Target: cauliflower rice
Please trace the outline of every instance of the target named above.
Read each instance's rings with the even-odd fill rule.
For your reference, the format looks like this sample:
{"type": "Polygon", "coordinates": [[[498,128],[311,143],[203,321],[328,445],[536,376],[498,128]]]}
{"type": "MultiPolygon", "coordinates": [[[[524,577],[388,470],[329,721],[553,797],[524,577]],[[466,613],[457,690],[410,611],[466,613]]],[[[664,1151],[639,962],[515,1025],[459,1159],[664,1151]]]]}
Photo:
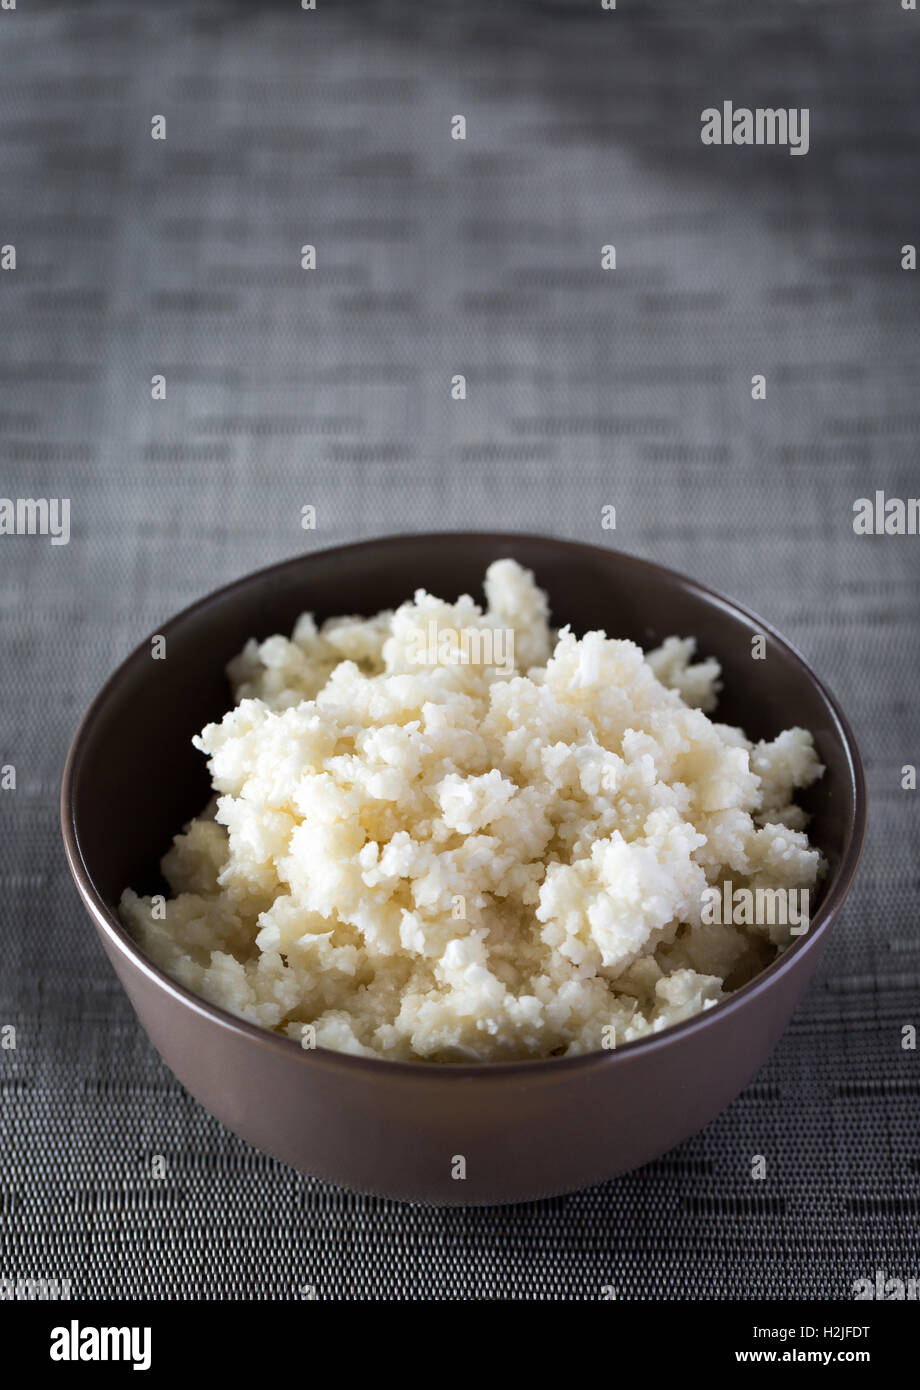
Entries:
{"type": "Polygon", "coordinates": [[[243,1018],[309,1045],[398,1060],[494,1061],[577,1054],[642,1038],[707,1009],[767,965],[790,940],[789,926],[706,922],[700,906],[705,890],[726,880],[751,889],[811,889],[823,867],[792,794],[822,775],[809,732],[792,728],[770,742],[751,743],[740,730],[712,721],[720,668],[712,659],[693,664],[695,640],[672,638],[647,655],[631,641],[550,629],[548,602],[531,573],[507,558],[489,566],[485,612],[467,595],[450,605],[421,590],[398,610],[371,618],[299,619],[291,637],[249,643],[228,668],[236,706],[192,741],[208,758],[215,798],[176,838],[161,864],[173,898],[122,895],[121,917],[155,963],[197,994],[243,1018]],[[513,633],[514,664],[420,663],[418,635],[435,631],[513,633]]]}

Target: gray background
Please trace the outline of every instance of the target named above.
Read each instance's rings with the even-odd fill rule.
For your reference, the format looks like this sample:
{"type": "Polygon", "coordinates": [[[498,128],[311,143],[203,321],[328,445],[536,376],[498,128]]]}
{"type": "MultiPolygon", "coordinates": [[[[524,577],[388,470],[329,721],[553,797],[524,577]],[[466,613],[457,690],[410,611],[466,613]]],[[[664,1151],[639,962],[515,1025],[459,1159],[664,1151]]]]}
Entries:
{"type": "Polygon", "coordinates": [[[900,765],[917,760],[917,537],[854,537],[852,500],[879,487],[901,497],[917,493],[917,277],[899,269],[901,244],[920,240],[916,80],[920,18],[890,0],[769,4],[578,4],[390,6],[323,0],[311,15],[290,3],[21,3],[0,16],[0,242],[17,244],[18,270],[0,274],[0,495],[71,497],[74,535],[66,548],[36,537],[0,537],[0,761],[17,765],[18,790],[0,794],[0,1020],[18,1027],[18,1049],[1,1053],[0,1276],[71,1278],[75,1296],[290,1298],[312,1283],[321,1297],[596,1298],[611,1283],[623,1298],[847,1295],[856,1276],[918,1275],[920,1054],[900,1049],[901,1026],[918,1023],[917,796],[899,788],[900,765]],[[141,1034],[77,900],[60,849],[56,802],[64,753],[83,708],[114,665],[166,617],[214,586],[296,551],[394,531],[463,528],[536,530],[627,548],[713,583],[764,614],[811,657],[852,716],[865,756],[873,804],[865,863],[814,983],[772,1060],[742,1096],[704,1132],[646,1169],[587,1192],[507,1210],[424,1210],[341,1192],[291,1172],[228,1134],[181,1090],[141,1034]],[[701,147],[699,111],[721,101],[811,108],[811,153],[701,147]],[[466,144],[448,139],[452,114],[468,116],[466,144]],[[468,401],[449,399],[452,373],[468,376],[468,401]],[[600,272],[600,247],[616,243],[617,272],[600,272]],[[617,506],[616,537],[599,528],[604,503],[617,506]],[[299,269],[304,242],[318,246],[317,272],[299,269]],[[317,532],[298,529],[304,503],[318,507],[317,532]],[[167,115],[167,141],[150,140],[151,115],[167,115]],[[150,1155],[166,1155],[168,1178],[149,1180],[150,1155]],[[153,373],[167,374],[167,400],[150,400],[153,373]],[[753,373],[767,375],[767,400],[751,401],[753,373]],[[749,1179],[755,1153],[768,1158],[767,1181],[749,1179]]]}

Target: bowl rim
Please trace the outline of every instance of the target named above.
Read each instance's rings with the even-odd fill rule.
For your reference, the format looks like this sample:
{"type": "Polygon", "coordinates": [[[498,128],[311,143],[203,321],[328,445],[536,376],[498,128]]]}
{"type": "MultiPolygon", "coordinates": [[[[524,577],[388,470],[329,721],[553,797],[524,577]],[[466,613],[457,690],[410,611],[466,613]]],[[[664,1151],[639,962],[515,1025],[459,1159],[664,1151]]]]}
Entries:
{"type": "Polygon", "coordinates": [[[383,1079],[382,1067],[391,1080],[465,1081],[557,1079],[591,1066],[614,1066],[640,1051],[646,1055],[716,1023],[742,1008],[790,972],[825,936],[851,887],[863,849],[867,817],[867,793],[863,764],[852,728],[839,703],[798,648],[750,608],[694,578],[630,552],[559,537],[520,531],[473,531],[402,532],[299,553],[239,577],[191,603],[156,628],[164,636],[192,616],[220,604],[251,585],[281,571],[295,569],[320,556],[338,553],[359,559],[363,550],[399,547],[409,541],[442,542],[460,537],[495,542],[545,544],[577,556],[618,557],[639,574],[654,573],[689,590],[712,606],[747,620],[798,661],[830,710],[846,756],[854,805],[840,864],[807,931],[747,983],[710,1007],[680,1022],[611,1049],[600,1049],[565,1057],[549,1057],[490,1062],[438,1062],[369,1057],[321,1047],[304,1048],[298,1041],[250,1022],[202,998],[167,974],[143,953],[99,892],[83,857],[74,809],[76,789],[87,733],[109,700],[116,694],[123,675],[149,643],[149,637],[137,644],[102,685],[83,715],[68,750],[62,778],[60,804],[62,833],[68,866],[84,905],[103,939],[162,992],[213,1023],[266,1048],[282,1048],[289,1058],[297,1051],[308,1063],[383,1079]]]}

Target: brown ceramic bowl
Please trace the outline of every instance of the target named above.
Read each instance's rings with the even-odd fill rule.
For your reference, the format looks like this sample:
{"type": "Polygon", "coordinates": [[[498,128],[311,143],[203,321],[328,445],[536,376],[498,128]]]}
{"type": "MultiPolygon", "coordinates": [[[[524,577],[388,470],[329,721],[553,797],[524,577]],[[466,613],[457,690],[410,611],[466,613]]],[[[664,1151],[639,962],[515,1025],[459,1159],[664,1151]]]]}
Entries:
{"type": "Polygon", "coordinates": [[[700,1129],[738,1094],[772,1052],[812,974],[855,872],[864,835],[866,795],[859,753],[845,716],[804,659],[762,620],[698,583],[628,554],[560,540],[516,534],[449,533],[392,537],[300,556],[251,575],[205,598],[162,626],[168,659],[152,661],[149,640],[128,657],[95,699],[78,730],[67,760],[62,789],[62,825],[68,860],[80,894],[146,1032],[179,1081],[218,1119],[258,1148],[323,1179],[367,1192],[424,1202],[467,1205],[521,1201],[591,1185],[649,1161],[700,1129]],[[366,1059],[320,1049],[309,1051],[201,1001],[147,960],[120,924],[115,907],[126,885],[147,893],[163,889],[157,865],[175,832],[205,805],[210,791],[204,757],[192,748],[190,737],[229,706],[225,666],[249,638],[289,632],[300,612],[369,614],[404,601],[421,585],[444,598],[478,592],[488,563],[508,554],[532,569],[550,596],[555,624],[570,622],[579,633],[598,626],[649,648],[670,634],[697,636],[700,654],[717,656],[725,685],[717,717],[766,738],[795,723],[812,731],[827,773],[802,799],[813,816],[809,833],[830,862],[808,932],[757,978],[705,1014],[612,1052],[513,1064],[445,1065],[366,1059]],[[766,635],[767,659],[752,665],[750,638],[756,632],[766,635]],[[452,1177],[456,1154],[466,1158],[466,1179],[452,1177]]]}

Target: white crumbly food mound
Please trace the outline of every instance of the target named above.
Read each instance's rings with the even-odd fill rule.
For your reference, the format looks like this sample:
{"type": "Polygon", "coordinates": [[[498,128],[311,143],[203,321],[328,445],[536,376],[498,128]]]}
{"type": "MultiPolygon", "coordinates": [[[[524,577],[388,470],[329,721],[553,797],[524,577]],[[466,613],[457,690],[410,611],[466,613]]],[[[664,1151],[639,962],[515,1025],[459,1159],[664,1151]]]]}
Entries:
{"type": "Polygon", "coordinates": [[[138,942],[159,966],[203,998],[268,1029],[312,1043],[352,1053],[403,1060],[493,1061],[575,1054],[638,1039],[703,1011],[764,967],[789,940],[789,927],[706,924],[700,903],[708,884],[810,890],[823,867],[791,797],[822,774],[809,732],[793,728],[769,743],[751,744],[740,730],[711,721],[720,668],[712,660],[693,665],[694,640],[671,638],[647,656],[634,642],[549,629],[547,600],[528,571],[506,558],[487,570],[485,613],[467,595],[450,605],[422,591],[395,612],[316,623],[305,613],[291,636],[250,643],[228,669],[237,705],[193,741],[208,758],[216,798],[175,840],[161,867],[175,896],[167,901],[123,893],[121,915],[138,942]],[[515,666],[418,663],[418,634],[443,629],[513,631],[515,666]]]}

